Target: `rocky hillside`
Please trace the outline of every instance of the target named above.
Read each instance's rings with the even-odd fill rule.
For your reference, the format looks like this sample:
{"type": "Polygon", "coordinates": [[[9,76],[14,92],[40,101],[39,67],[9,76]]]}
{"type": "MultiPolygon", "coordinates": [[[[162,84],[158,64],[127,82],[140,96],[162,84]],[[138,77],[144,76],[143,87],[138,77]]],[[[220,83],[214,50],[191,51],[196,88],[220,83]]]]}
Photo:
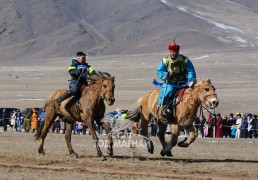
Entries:
{"type": "Polygon", "coordinates": [[[236,51],[246,49],[253,49],[257,48],[258,42],[258,4],[257,0],[224,0],[218,1],[196,0],[96,0],[78,0],[74,1],[68,0],[46,0],[42,1],[34,0],[0,0],[0,61],[11,60],[21,60],[35,58],[44,58],[72,56],[79,50],[85,51],[90,55],[133,54],[158,53],[165,51],[165,46],[172,42],[172,36],[176,36],[177,41],[185,51],[205,51],[209,52],[224,51],[236,51]]]}

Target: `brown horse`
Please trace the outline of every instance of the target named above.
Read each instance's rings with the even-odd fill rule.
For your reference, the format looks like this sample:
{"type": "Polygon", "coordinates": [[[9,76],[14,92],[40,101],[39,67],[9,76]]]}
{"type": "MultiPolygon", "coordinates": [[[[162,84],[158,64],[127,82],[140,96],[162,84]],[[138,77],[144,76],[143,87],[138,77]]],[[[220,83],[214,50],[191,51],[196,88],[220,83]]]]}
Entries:
{"type": "MultiPolygon", "coordinates": [[[[73,156],[78,157],[78,154],[74,152],[71,142],[71,135],[73,123],[77,121],[85,122],[91,132],[97,151],[97,155],[105,159],[102,153],[98,144],[98,138],[95,131],[94,126],[94,119],[98,125],[106,129],[111,130],[111,129],[108,123],[101,123],[101,119],[104,117],[105,109],[104,99],[108,105],[113,105],[115,100],[114,95],[114,77],[112,77],[107,73],[98,72],[97,75],[94,75],[89,78],[89,85],[84,88],[81,95],[80,100],[76,97],[71,97],[63,101],[59,107],[55,100],[67,91],[65,90],[59,90],[49,97],[46,103],[45,108],[46,116],[45,114],[45,119],[36,135],[36,140],[41,139],[41,143],[38,150],[39,154],[45,154],[43,149],[44,141],[47,135],[49,128],[54,121],[57,116],[59,116],[66,121],[66,129],[65,138],[70,155],[73,156]]],[[[113,149],[112,147],[113,143],[111,135],[108,137],[109,141],[108,153],[111,157],[113,154],[113,149]]]]}
{"type": "MultiPolygon", "coordinates": [[[[182,101],[179,102],[175,108],[174,118],[173,118],[168,122],[172,122],[171,124],[172,134],[170,142],[166,144],[165,137],[165,132],[168,124],[165,124],[160,121],[158,122],[159,130],[159,139],[163,147],[163,148],[160,154],[163,156],[172,156],[171,150],[177,143],[179,134],[181,129],[184,128],[189,131],[189,138],[182,141],[178,143],[178,146],[183,147],[188,147],[196,138],[197,134],[195,134],[193,123],[197,116],[197,111],[200,105],[201,105],[208,109],[213,109],[218,106],[219,101],[218,101],[214,86],[212,85],[210,80],[201,80],[201,82],[197,84],[192,88],[186,89],[182,98],[182,101]]],[[[157,105],[158,98],[160,90],[155,90],[148,93],[142,97],[138,101],[138,108],[132,112],[127,115],[127,118],[133,121],[139,121],[141,118],[141,125],[142,129],[141,134],[145,136],[148,136],[147,130],[149,121],[152,117],[156,117],[157,105]]],[[[153,148],[152,150],[148,152],[153,152],[153,148]]]]}

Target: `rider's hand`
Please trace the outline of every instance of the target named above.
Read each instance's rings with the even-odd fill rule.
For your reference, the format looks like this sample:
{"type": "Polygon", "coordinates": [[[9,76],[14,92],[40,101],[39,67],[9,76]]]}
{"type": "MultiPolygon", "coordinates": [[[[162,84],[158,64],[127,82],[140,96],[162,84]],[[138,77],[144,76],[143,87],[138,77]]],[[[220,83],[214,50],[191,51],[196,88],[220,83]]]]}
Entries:
{"type": "Polygon", "coordinates": [[[169,75],[172,76],[173,74],[173,72],[170,68],[169,73],[169,75]]]}
{"type": "Polygon", "coordinates": [[[193,82],[189,82],[188,84],[189,88],[192,88],[194,84],[193,82]]]}

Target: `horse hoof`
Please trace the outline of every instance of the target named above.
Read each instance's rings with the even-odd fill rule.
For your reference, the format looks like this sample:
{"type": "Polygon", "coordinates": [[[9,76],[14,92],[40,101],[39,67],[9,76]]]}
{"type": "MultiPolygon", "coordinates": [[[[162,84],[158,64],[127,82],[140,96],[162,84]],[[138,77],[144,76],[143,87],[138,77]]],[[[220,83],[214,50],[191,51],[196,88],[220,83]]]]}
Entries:
{"type": "Polygon", "coordinates": [[[108,156],[113,156],[113,148],[108,147],[106,153],[107,151],[108,156]]]}
{"type": "Polygon", "coordinates": [[[45,152],[43,150],[39,150],[38,153],[41,155],[45,155],[45,152]]]}
{"type": "Polygon", "coordinates": [[[188,144],[183,141],[184,142],[179,142],[178,145],[180,147],[185,147],[185,148],[189,146],[189,144],[188,144]]]}
{"type": "Polygon", "coordinates": [[[166,156],[169,157],[173,157],[172,152],[170,151],[166,153],[166,156]]]}
{"type": "Polygon", "coordinates": [[[166,154],[163,150],[160,152],[160,155],[164,157],[166,154]]]}
{"type": "Polygon", "coordinates": [[[147,149],[150,154],[153,154],[154,150],[154,146],[152,141],[148,141],[147,144],[147,149]]]}
{"type": "Polygon", "coordinates": [[[69,155],[73,158],[78,158],[78,154],[76,153],[72,153],[69,155]]]}
{"type": "Polygon", "coordinates": [[[99,152],[97,153],[98,157],[103,157],[103,156],[102,152],[99,152]]]}
{"type": "Polygon", "coordinates": [[[103,161],[106,161],[107,160],[103,155],[101,160],[103,161]]]}
{"type": "Polygon", "coordinates": [[[111,156],[109,157],[113,156],[113,151],[108,150],[107,154],[109,155],[107,156],[111,156]]]}
{"type": "Polygon", "coordinates": [[[44,155],[46,154],[43,152],[41,153],[38,154],[45,156],[44,155]]]}

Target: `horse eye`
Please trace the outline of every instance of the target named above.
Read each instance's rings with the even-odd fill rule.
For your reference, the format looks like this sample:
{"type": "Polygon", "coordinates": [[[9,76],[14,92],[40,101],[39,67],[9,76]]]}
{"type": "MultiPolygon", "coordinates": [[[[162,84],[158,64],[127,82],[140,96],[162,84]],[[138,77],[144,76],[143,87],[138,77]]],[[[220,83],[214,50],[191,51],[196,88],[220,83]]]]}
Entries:
{"type": "Polygon", "coordinates": [[[103,85],[104,88],[107,88],[107,85],[103,85]]]}

